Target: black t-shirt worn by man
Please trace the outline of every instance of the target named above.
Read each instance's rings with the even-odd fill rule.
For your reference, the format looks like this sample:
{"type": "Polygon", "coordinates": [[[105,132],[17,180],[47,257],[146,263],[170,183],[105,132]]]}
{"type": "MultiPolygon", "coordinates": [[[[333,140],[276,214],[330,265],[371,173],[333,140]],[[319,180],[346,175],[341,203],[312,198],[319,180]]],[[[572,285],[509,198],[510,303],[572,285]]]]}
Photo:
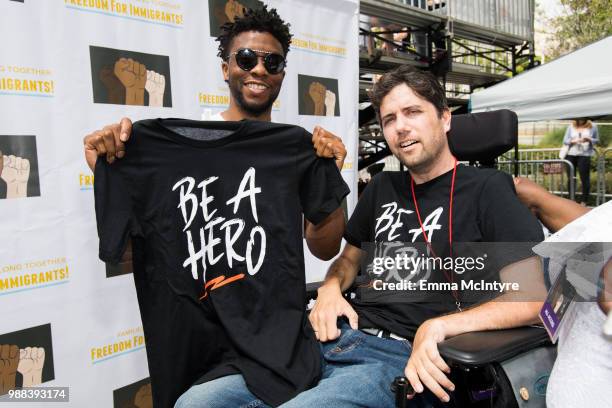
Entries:
{"type": "Polygon", "coordinates": [[[343,198],[349,191],[332,159],[316,158],[311,141],[311,135],[300,127],[256,121],[226,122],[200,122],[176,119],[135,122],[125,158],[111,165],[99,158],[95,171],[95,195],[101,259],[110,262],[119,261],[130,236],[133,244],[134,276],[144,329],[154,402],[159,407],[172,406],[178,397],[192,385],[230,374],[241,373],[251,391],[268,404],[278,405],[315,384],[320,374],[319,348],[305,313],[305,277],[303,257],[303,216],[316,225],[339,207],[343,198]]]}
{"type": "MultiPolygon", "coordinates": [[[[458,165],[453,196],[452,232],[453,250],[456,243],[493,242],[540,242],[543,238],[542,228],[530,211],[518,201],[511,177],[499,171],[458,165]]],[[[412,197],[409,172],[383,172],[372,179],[363,193],[347,225],[345,239],[354,246],[366,248],[367,243],[388,242],[416,243],[422,248],[425,242],[412,197]]],[[[397,297],[397,293],[376,295],[371,287],[357,290],[358,295],[352,304],[359,316],[359,328],[377,328],[387,330],[412,340],[418,328],[425,320],[457,310],[452,292],[447,293],[446,301],[440,301],[439,294],[432,294],[432,301],[386,301],[384,295],[397,297]]],[[[449,238],[449,210],[452,170],[423,184],[415,184],[415,193],[423,226],[434,249],[434,256],[448,257],[450,253],[449,238]]],[[[513,254],[504,254],[507,264],[533,255],[529,245],[517,245],[513,254]]],[[[447,277],[433,275],[433,280],[446,281],[447,277]]]]}

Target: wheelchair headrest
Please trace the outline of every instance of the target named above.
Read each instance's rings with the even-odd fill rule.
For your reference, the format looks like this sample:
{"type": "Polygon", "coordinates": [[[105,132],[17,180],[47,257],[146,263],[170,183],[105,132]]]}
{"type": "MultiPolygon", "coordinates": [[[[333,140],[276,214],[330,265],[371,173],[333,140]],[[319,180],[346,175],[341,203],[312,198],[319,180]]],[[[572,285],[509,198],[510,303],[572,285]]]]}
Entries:
{"type": "Polygon", "coordinates": [[[490,162],[517,145],[518,141],[518,120],[515,112],[508,110],[497,110],[493,111],[452,116],[451,127],[448,137],[450,149],[459,161],[469,161],[490,162]]]}

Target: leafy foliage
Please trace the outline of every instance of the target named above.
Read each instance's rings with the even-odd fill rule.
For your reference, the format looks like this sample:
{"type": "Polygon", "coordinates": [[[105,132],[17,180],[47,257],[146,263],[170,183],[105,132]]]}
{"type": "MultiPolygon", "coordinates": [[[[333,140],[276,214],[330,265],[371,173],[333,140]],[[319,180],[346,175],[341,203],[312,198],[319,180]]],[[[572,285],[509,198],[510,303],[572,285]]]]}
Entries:
{"type": "Polygon", "coordinates": [[[585,46],[608,36],[612,35],[612,0],[559,0],[564,9],[564,13],[557,17],[551,19],[549,23],[556,35],[556,43],[552,48],[549,57],[555,58],[585,46]]]}

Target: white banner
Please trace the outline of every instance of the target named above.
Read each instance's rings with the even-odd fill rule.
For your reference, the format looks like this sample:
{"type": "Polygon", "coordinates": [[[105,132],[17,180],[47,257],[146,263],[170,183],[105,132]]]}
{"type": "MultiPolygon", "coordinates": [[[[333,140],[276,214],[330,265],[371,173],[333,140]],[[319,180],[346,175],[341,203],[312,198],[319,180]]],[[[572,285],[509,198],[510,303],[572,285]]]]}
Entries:
{"type": "MultiPolygon", "coordinates": [[[[181,0],[0,0],[0,244],[0,396],[15,387],[30,385],[70,387],[70,402],[61,406],[96,407],[151,406],[144,338],[130,266],[107,267],[97,257],[98,243],[93,204],[93,177],[84,160],[82,139],[87,133],[127,116],[133,120],[156,117],[204,118],[228,108],[229,91],[222,77],[215,39],[218,25],[233,17],[224,0],[193,1],[181,0]],[[143,90],[114,75],[113,67],[119,58],[132,58],[154,73],[143,90]]],[[[349,152],[342,175],[353,191],[346,201],[348,210],[356,205],[358,101],[358,0],[323,1],[266,0],[290,25],[294,36],[282,91],[273,108],[273,121],[298,124],[310,131],[317,124],[342,137],[349,152]]],[[[307,280],[322,280],[328,265],[309,255],[306,261],[307,280]]],[[[245,6],[256,6],[257,0],[243,0],[245,6]]]]}

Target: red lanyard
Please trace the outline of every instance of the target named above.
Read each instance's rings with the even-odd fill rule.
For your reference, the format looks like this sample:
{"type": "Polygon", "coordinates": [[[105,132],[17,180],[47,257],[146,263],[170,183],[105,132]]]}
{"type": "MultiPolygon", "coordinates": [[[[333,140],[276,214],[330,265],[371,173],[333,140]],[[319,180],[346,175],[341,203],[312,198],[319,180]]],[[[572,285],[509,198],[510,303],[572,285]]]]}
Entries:
{"type": "MultiPolygon", "coordinates": [[[[453,201],[457,164],[457,159],[454,157],[454,162],[449,202],[449,238],[450,254],[452,258],[452,223],[453,205],[453,201]]],[[[421,230],[425,241],[432,254],[437,258],[438,257],[435,252],[427,235],[422,222],[414,188],[414,180],[411,176],[411,191],[414,205],[421,230]]],[[[461,305],[459,300],[457,291],[453,289],[452,294],[455,299],[458,310],[461,311],[461,305]]],[[[444,274],[447,280],[453,283],[453,274],[449,277],[445,270],[444,274]]]]}

